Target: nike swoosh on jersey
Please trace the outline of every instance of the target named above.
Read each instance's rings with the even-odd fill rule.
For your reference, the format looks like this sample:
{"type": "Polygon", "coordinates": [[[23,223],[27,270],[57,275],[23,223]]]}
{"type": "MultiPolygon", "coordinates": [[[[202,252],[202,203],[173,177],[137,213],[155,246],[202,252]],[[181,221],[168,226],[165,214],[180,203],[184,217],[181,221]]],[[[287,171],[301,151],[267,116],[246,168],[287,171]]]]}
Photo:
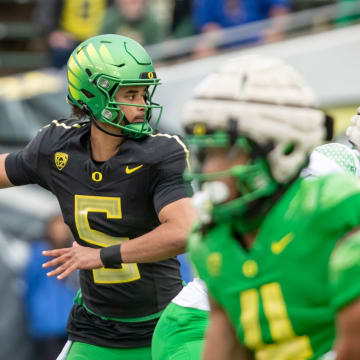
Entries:
{"type": "Polygon", "coordinates": [[[280,240],[271,244],[271,249],[272,253],[276,254],[280,254],[287,246],[293,239],[294,237],[293,233],[289,233],[286,235],[280,240]]]}
{"type": "Polygon", "coordinates": [[[125,171],[127,173],[125,174],[130,174],[138,170],[144,166],[142,165],[140,165],[134,168],[132,168],[130,169],[127,165],[125,171]]]}

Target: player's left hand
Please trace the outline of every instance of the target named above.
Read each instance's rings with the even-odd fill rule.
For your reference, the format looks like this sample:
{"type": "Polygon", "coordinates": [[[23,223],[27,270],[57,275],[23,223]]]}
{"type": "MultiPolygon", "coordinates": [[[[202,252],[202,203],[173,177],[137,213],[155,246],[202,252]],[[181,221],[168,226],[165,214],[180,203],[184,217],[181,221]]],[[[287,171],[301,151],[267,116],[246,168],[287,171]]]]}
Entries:
{"type": "Polygon", "coordinates": [[[51,277],[56,275],[59,280],[63,279],[67,277],[73,272],[78,269],[92,269],[104,267],[103,266],[100,256],[100,249],[94,249],[89,247],[85,247],[78,244],[74,242],[72,247],[68,248],[64,248],[51,250],[46,250],[41,253],[45,256],[53,257],[55,258],[43,264],[43,268],[47,268],[55,266],[57,267],[55,269],[47,273],[47,276],[51,277]]]}

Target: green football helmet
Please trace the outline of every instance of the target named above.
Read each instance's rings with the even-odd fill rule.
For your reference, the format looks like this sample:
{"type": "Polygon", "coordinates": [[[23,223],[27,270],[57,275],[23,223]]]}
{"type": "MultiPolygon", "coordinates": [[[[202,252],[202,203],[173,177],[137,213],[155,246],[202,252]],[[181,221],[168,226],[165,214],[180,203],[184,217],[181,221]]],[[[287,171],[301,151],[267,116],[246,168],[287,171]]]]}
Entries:
{"type": "Polygon", "coordinates": [[[294,69],[279,59],[256,55],[238,57],[222,65],[218,71],[207,76],[195,89],[195,96],[184,105],[182,121],[193,163],[192,170],[184,174],[185,181],[192,182],[196,191],[192,201],[198,210],[200,221],[204,223],[218,223],[234,218],[234,225],[241,233],[251,231],[258,227],[266,214],[286,188],[298,177],[302,169],[307,165],[310,152],[316,146],[329,139],[331,132],[331,125],[322,111],[314,107],[315,99],[312,91],[294,69]],[[202,169],[209,149],[222,148],[222,152],[231,158],[239,149],[248,156],[247,164],[238,164],[224,171],[213,173],[204,173],[202,169]],[[234,199],[228,200],[229,193],[221,179],[233,177],[236,183],[238,196],[234,199]]]}
{"type": "Polygon", "coordinates": [[[68,101],[85,112],[101,123],[106,123],[121,129],[123,135],[133,138],[139,138],[152,133],[157,129],[162,113],[162,106],[152,101],[157,86],[161,82],[157,78],[151,58],[142,46],[135,41],[124,36],[112,34],[106,34],[93,37],[78,45],[70,57],[67,64],[68,84],[68,101]],[[115,101],[115,96],[121,86],[141,86],[147,86],[146,105],[137,105],[119,102],[115,101]],[[144,122],[129,123],[119,105],[144,107],[144,122]],[[157,114],[151,127],[149,123],[156,108],[157,114]]]}

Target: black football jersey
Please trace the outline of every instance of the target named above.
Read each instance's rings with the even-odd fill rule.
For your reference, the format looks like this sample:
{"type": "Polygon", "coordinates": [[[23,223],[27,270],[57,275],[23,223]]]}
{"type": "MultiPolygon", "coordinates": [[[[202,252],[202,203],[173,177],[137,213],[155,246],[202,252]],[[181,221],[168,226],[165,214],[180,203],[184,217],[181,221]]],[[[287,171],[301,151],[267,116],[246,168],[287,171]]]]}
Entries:
{"type": "MultiPolygon", "coordinates": [[[[188,150],[178,137],[165,134],[151,135],[139,140],[128,139],[122,143],[117,154],[105,162],[96,162],[91,158],[90,141],[90,121],[70,119],[67,120],[54,120],[51,124],[40,130],[36,137],[21,151],[9,154],[5,164],[8,177],[14,185],[37,184],[49,190],[57,197],[66,223],[70,228],[77,242],[82,245],[97,248],[118,244],[124,241],[129,241],[150,231],[159,225],[158,214],[163,207],[177,200],[188,196],[181,177],[188,161],[188,150]]],[[[117,268],[111,269],[80,270],[80,281],[84,304],[93,312],[102,316],[126,319],[144,317],[160,312],[180,290],[182,286],[178,259],[172,258],[160,262],[139,264],[123,264],[117,268]]],[[[86,333],[91,333],[91,337],[99,338],[94,324],[93,330],[87,323],[85,331],[82,325],[92,319],[98,324],[99,319],[84,313],[83,309],[77,309],[75,304],[68,329],[72,339],[86,341],[86,333]],[[77,337],[76,333],[85,332],[85,339],[77,337]]],[[[134,330],[134,339],[115,339],[111,329],[108,337],[106,328],[98,331],[105,340],[91,341],[97,345],[122,347],[131,346],[132,340],[136,339],[138,330],[134,330]]],[[[146,322],[150,338],[155,321],[146,322]]],[[[133,325],[146,332],[145,326],[133,325]]],[[[131,322],[126,322],[126,328],[132,327],[131,322]]],[[[99,327],[108,327],[108,322],[99,327]]]]}

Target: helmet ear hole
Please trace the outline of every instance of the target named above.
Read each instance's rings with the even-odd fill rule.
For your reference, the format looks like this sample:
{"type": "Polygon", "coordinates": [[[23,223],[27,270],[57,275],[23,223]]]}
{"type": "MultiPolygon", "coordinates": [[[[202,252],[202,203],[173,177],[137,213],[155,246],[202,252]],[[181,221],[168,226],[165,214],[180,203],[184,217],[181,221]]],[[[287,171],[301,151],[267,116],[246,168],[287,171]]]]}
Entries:
{"type": "Polygon", "coordinates": [[[289,143],[285,145],[284,152],[283,152],[285,156],[287,156],[291,154],[295,150],[296,146],[296,144],[294,143],[289,143]]]}
{"type": "Polygon", "coordinates": [[[114,94],[115,90],[116,90],[118,85],[116,84],[114,84],[111,89],[110,89],[108,93],[109,93],[110,98],[112,98],[114,94]]]}
{"type": "Polygon", "coordinates": [[[87,98],[91,98],[95,97],[95,95],[85,89],[81,89],[81,91],[87,98]]]}

